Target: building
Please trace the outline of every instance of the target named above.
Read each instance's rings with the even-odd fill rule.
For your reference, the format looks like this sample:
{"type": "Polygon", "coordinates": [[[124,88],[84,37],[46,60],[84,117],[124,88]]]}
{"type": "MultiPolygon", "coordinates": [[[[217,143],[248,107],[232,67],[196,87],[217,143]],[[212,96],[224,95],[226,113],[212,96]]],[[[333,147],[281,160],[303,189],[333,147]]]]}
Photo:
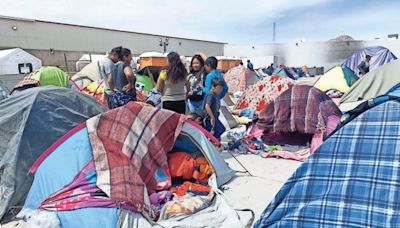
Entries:
{"type": "Polygon", "coordinates": [[[366,47],[377,46],[382,46],[387,48],[398,57],[400,57],[400,40],[375,40],[363,41],[359,40],[347,41],[342,41],[311,42],[285,43],[250,44],[229,44],[225,45],[224,54],[229,56],[233,56],[243,58],[255,59],[261,56],[274,56],[275,58],[274,63],[297,67],[305,65],[312,67],[323,67],[327,70],[336,65],[340,65],[351,55],[355,52],[366,47]]]}
{"type": "Polygon", "coordinates": [[[160,39],[164,40],[168,38],[167,51],[177,51],[180,55],[191,56],[195,53],[200,52],[210,55],[223,55],[224,47],[224,43],[219,42],[191,39],[143,33],[85,26],[60,23],[37,20],[18,18],[0,16],[0,49],[17,48],[21,48],[37,57],[41,59],[43,65],[54,65],[68,71],[74,71],[76,63],[82,55],[90,53],[96,54],[103,54],[113,47],[120,45],[129,48],[133,51],[134,55],[138,55],[145,52],[162,52],[164,48],[160,46],[160,39]]]}

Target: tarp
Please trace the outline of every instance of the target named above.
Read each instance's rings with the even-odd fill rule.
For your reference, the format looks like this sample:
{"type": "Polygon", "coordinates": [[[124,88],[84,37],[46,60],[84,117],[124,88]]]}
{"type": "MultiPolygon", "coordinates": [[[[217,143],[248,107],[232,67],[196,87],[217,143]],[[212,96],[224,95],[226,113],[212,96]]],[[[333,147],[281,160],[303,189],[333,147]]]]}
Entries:
{"type": "Polygon", "coordinates": [[[342,111],[347,111],[352,109],[362,102],[381,95],[385,94],[387,91],[400,82],[400,75],[397,73],[400,72],[400,60],[395,60],[378,68],[375,70],[371,71],[365,75],[354,84],[346,94],[344,94],[340,101],[340,107],[342,111]]]}
{"type": "Polygon", "coordinates": [[[343,93],[346,93],[350,88],[358,79],[358,78],[354,73],[352,70],[347,67],[336,66],[328,71],[322,76],[319,79],[315,84],[314,86],[324,92],[334,89],[343,93]]]}
{"type": "Polygon", "coordinates": [[[287,77],[283,77],[275,75],[274,76],[266,77],[256,83],[248,88],[246,90],[237,102],[234,109],[252,108],[258,111],[260,111],[265,108],[265,106],[271,102],[284,91],[290,88],[294,85],[294,81],[287,77]]]}
{"type": "Polygon", "coordinates": [[[27,175],[28,170],[37,158],[52,144],[60,137],[79,124],[91,117],[105,111],[103,107],[90,97],[71,90],[49,86],[29,89],[12,96],[0,102],[0,170],[3,170],[0,174],[0,219],[10,207],[23,204],[33,179],[33,175],[27,175]]]}
{"type": "Polygon", "coordinates": [[[8,93],[6,91],[4,87],[3,89],[3,86],[1,82],[0,83],[0,100],[2,100],[8,97],[8,93]]]}
{"type": "Polygon", "coordinates": [[[400,222],[400,208],[398,201],[400,194],[400,184],[399,159],[400,155],[399,136],[400,103],[396,101],[388,101],[363,113],[329,137],[309,159],[302,164],[284,185],[262,214],[260,220],[255,224],[255,228],[262,227],[397,227],[400,222]]]}
{"type": "Polygon", "coordinates": [[[255,72],[248,69],[243,66],[240,66],[240,65],[230,69],[227,73],[224,74],[224,78],[227,83],[229,90],[230,93],[241,92],[245,91],[248,87],[252,85],[258,81],[258,78],[255,72]]]}
{"type": "Polygon", "coordinates": [[[346,59],[343,65],[348,67],[355,72],[356,75],[359,75],[358,65],[364,60],[366,55],[370,55],[371,56],[370,65],[370,71],[375,69],[382,65],[397,59],[397,58],[391,51],[384,47],[380,46],[374,46],[376,47],[371,47],[365,48],[356,52],[352,55],[346,59]]]}
{"type": "MultiPolygon", "coordinates": [[[[138,213],[129,212],[124,210],[119,207],[111,207],[103,206],[93,203],[92,207],[88,207],[75,210],[61,211],[55,212],[61,223],[62,227],[117,227],[117,223],[123,227],[150,227],[159,225],[163,227],[179,227],[191,225],[191,227],[204,227],[204,224],[208,224],[213,227],[244,227],[249,220],[243,220],[236,211],[231,208],[224,198],[218,187],[226,183],[234,176],[234,172],[230,169],[216,149],[199,129],[191,121],[184,123],[174,146],[173,151],[191,150],[191,148],[202,153],[211,164],[215,172],[210,178],[209,183],[216,194],[210,206],[192,215],[184,215],[165,220],[159,220],[154,224],[138,213]]],[[[55,192],[69,185],[80,171],[93,159],[93,155],[91,143],[89,139],[89,133],[86,126],[82,125],[73,130],[55,144],[46,156],[39,159],[34,165],[32,171],[36,168],[35,179],[26,201],[24,208],[37,209],[45,199],[55,192]]],[[[138,164],[142,151],[142,147],[138,147],[138,150],[133,158],[133,163],[138,164]]],[[[91,183],[96,183],[98,177],[95,172],[87,176],[91,183]]],[[[87,185],[84,184],[80,186],[85,190],[87,185]]],[[[110,139],[118,135],[109,135],[110,139]]],[[[144,172],[143,175],[151,176],[148,173],[144,172]]],[[[140,132],[132,132],[132,134],[136,134],[140,132]]],[[[164,112],[162,109],[157,112],[164,112]]],[[[126,171],[120,170],[121,173],[126,171]]],[[[148,140],[147,136],[143,135],[148,140]]]]}

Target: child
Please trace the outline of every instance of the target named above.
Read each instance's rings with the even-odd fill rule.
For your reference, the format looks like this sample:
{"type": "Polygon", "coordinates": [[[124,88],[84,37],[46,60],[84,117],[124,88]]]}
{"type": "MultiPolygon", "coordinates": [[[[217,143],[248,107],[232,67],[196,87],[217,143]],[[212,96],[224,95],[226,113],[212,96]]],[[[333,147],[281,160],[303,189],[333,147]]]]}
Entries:
{"type": "Polygon", "coordinates": [[[204,120],[206,117],[206,115],[204,111],[200,109],[197,109],[189,115],[189,118],[200,125],[200,126],[204,127],[204,120]]]}
{"type": "Polygon", "coordinates": [[[218,140],[225,131],[226,130],[222,123],[218,120],[220,105],[220,100],[219,96],[222,92],[224,88],[225,82],[219,78],[215,78],[212,82],[212,86],[210,91],[205,97],[203,106],[206,113],[205,126],[206,130],[210,131],[218,140]]]}

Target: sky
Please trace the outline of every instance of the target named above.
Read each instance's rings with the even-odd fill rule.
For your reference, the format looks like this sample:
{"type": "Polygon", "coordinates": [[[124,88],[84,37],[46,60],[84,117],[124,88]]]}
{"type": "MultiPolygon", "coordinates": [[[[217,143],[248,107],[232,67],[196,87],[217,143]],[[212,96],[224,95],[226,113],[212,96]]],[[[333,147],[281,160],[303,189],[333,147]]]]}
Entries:
{"type": "Polygon", "coordinates": [[[336,37],[342,34],[347,34],[358,40],[373,39],[377,37],[385,37],[389,34],[400,33],[400,0],[394,0],[200,0],[91,0],[0,0],[0,15],[92,26],[172,36],[216,41],[230,43],[251,44],[268,43],[272,42],[273,21],[276,23],[276,42],[282,43],[297,42],[301,39],[305,41],[325,41],[336,37]]]}

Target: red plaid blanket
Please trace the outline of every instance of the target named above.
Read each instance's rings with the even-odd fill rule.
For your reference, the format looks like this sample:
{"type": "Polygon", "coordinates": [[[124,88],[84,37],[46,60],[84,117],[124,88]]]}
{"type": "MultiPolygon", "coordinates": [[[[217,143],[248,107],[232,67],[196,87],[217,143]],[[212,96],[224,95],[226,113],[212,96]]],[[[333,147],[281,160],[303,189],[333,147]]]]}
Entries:
{"type": "Polygon", "coordinates": [[[118,205],[127,205],[146,216],[153,217],[153,212],[148,196],[156,190],[157,186],[157,182],[155,178],[155,173],[158,168],[162,168],[168,176],[169,174],[167,159],[167,154],[172,148],[186,118],[176,113],[166,110],[157,109],[143,104],[130,102],[125,106],[110,111],[92,118],[87,121],[87,127],[89,134],[90,140],[93,150],[93,154],[97,176],[97,186],[102,190],[118,205]]]}
{"type": "Polygon", "coordinates": [[[315,134],[319,132],[325,132],[327,122],[329,116],[341,116],[341,112],[333,101],[324,93],[314,87],[303,85],[294,85],[291,89],[287,90],[280,95],[261,112],[257,123],[257,127],[263,130],[265,134],[276,132],[283,133],[297,132],[307,134],[315,134]]]}

